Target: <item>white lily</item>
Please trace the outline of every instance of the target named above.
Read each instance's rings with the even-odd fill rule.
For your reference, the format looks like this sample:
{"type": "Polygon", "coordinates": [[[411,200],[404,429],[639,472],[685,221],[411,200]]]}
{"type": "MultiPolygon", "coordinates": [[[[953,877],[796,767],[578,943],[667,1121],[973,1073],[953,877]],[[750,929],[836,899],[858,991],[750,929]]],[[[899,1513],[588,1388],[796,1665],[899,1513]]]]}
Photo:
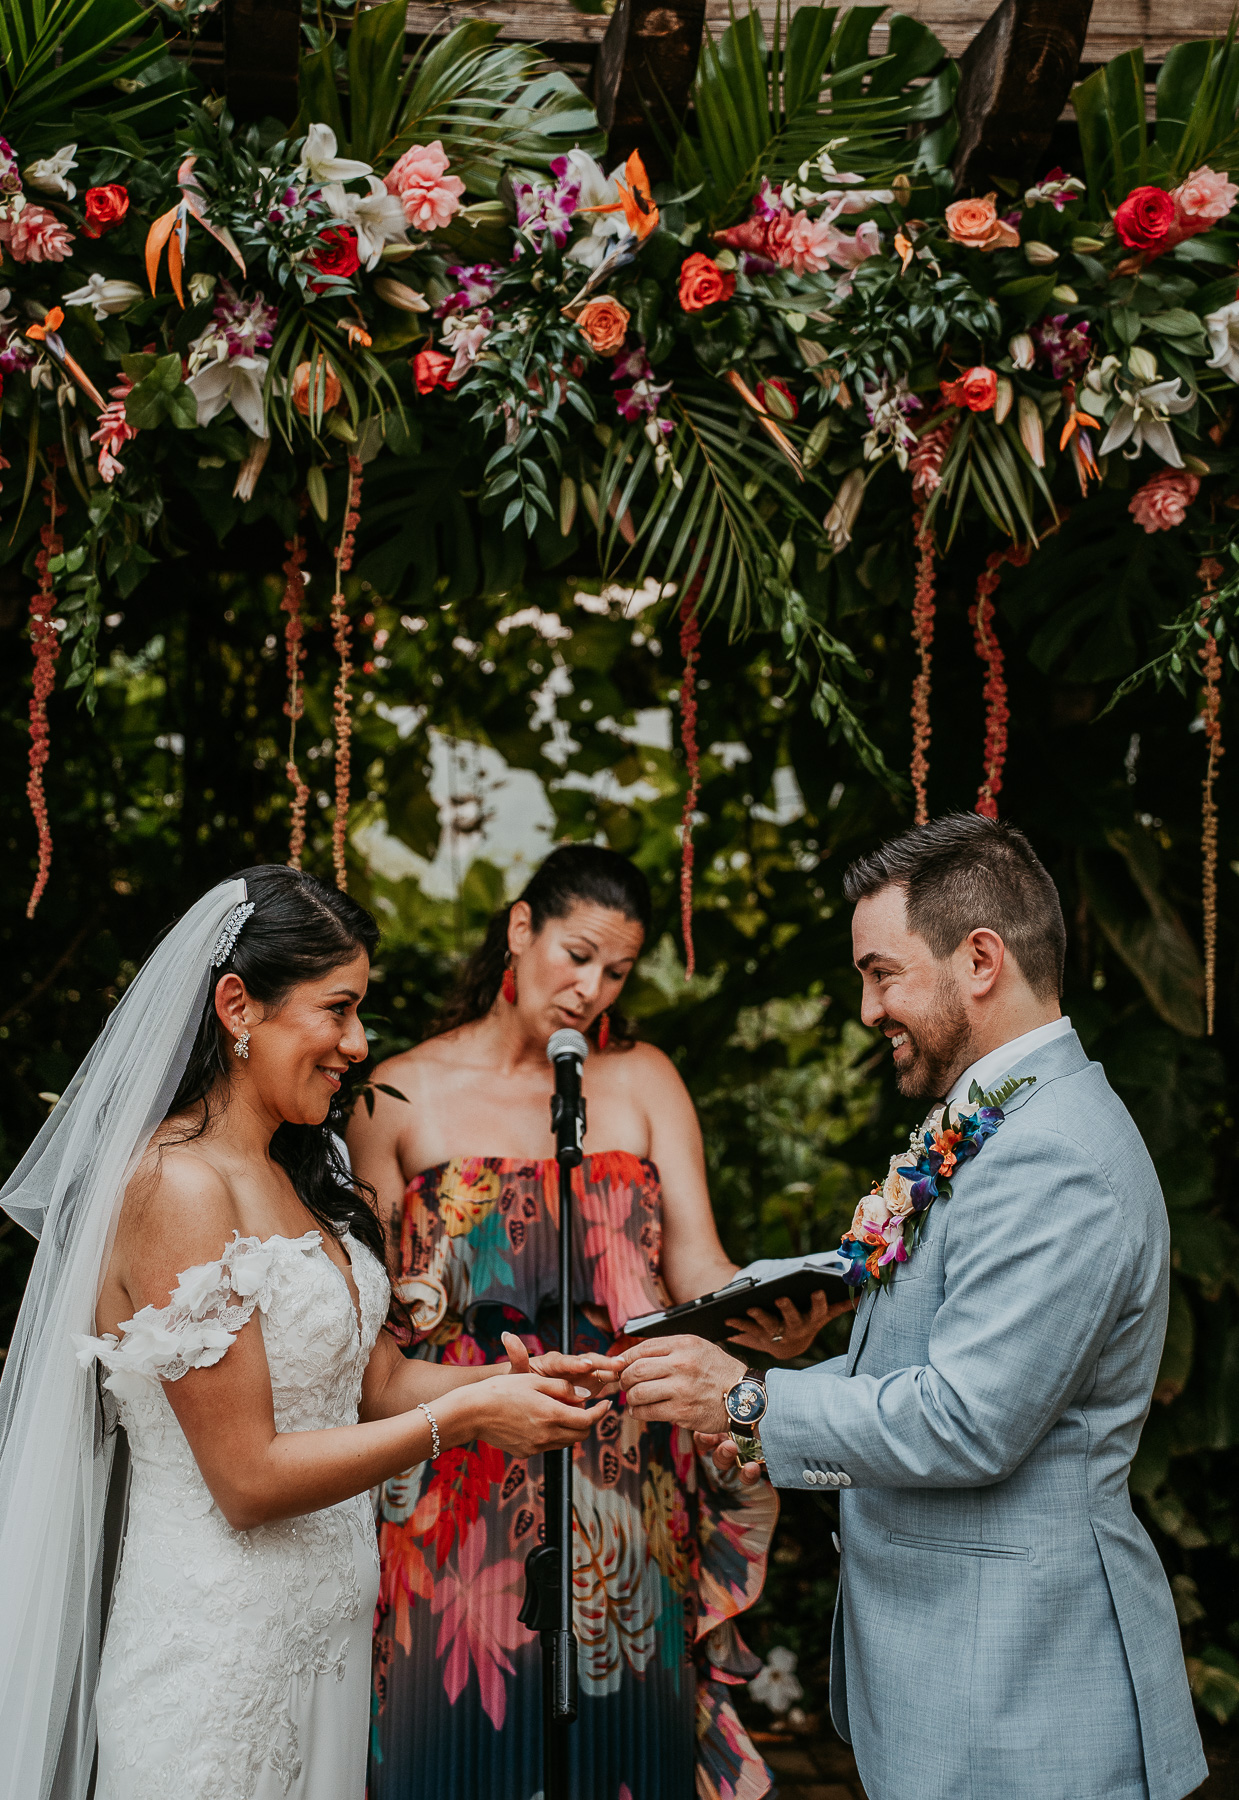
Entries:
{"type": "Polygon", "coordinates": [[[199,371],[186,384],[194,394],[198,404],[198,424],[210,423],[230,403],[238,417],[257,438],[266,438],[269,433],[263,402],[263,389],[269,362],[267,357],[238,356],[222,358],[199,371]]]}
{"type": "Polygon", "coordinates": [[[429,302],[424,295],[404,282],[389,276],[379,276],[374,283],[374,291],[379,299],[398,310],[415,313],[429,311],[429,302]]]}
{"type": "Polygon", "coordinates": [[[1008,345],[1008,353],[1015,368],[1024,371],[1032,369],[1035,358],[1035,347],[1031,336],[1024,331],[1011,336],[1008,345]]]}
{"type": "Polygon", "coordinates": [[[144,291],[138,284],[119,278],[106,278],[97,272],[90,275],[84,285],[64,295],[62,304],[67,307],[89,306],[93,309],[95,320],[100,321],[109,315],[123,312],[144,297],[144,291]]]}
{"type": "Polygon", "coordinates": [[[1131,444],[1124,454],[1129,460],[1135,458],[1146,445],[1171,467],[1182,469],[1184,465],[1169,422],[1170,416],[1187,411],[1195,401],[1192,393],[1180,394],[1181,380],[1176,378],[1143,386],[1127,394],[1120,389],[1122,404],[1099,448],[1099,455],[1103,456],[1120,447],[1131,444]]]}
{"type": "Polygon", "coordinates": [[[71,144],[63,147],[51,157],[35,161],[24,169],[23,178],[27,184],[43,192],[69,200],[75,197],[77,190],[75,184],[67,179],[69,172],[75,165],[77,145],[71,144]]]}
{"type": "Polygon", "coordinates": [[[338,156],[336,135],[327,125],[315,123],[310,126],[300,154],[298,178],[311,180],[320,186],[327,183],[342,182],[371,174],[371,165],[357,160],[338,156]]]}
{"type": "Polygon", "coordinates": [[[1239,301],[1234,301],[1205,316],[1203,322],[1208,334],[1213,354],[1205,366],[1223,371],[1232,382],[1239,383],[1239,301]]]}
{"type": "Polygon", "coordinates": [[[358,254],[367,270],[373,270],[379,261],[386,243],[406,241],[408,224],[400,197],[389,192],[381,181],[370,175],[371,193],[362,195],[349,193],[336,181],[323,188],[321,197],[338,223],[356,231],[358,254]]]}
{"type": "MultiPolygon", "coordinates": [[[[615,204],[620,198],[615,178],[624,174],[624,164],[617,165],[609,177],[593,157],[577,147],[567,153],[568,179],[579,182],[578,209],[615,204]]],[[[615,246],[615,240],[629,235],[629,228],[621,212],[604,214],[593,214],[589,231],[575,240],[565,259],[596,269],[615,246]]]]}
{"type": "Polygon", "coordinates": [[[203,272],[192,274],[189,278],[189,285],[191,297],[195,305],[201,304],[213,295],[218,279],[214,274],[203,272]]]}

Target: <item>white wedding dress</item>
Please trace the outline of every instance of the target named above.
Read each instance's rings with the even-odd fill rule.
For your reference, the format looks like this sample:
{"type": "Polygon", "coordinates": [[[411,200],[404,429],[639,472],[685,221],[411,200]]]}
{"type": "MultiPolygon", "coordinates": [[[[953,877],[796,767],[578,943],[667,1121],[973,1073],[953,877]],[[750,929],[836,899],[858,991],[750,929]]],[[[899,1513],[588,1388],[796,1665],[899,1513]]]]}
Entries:
{"type": "Polygon", "coordinates": [[[368,1494],[313,1513],[245,1531],[231,1528],[212,1498],[160,1383],[219,1361],[255,1310],[260,1317],[279,1431],[295,1433],[356,1423],[362,1377],[388,1307],[388,1275],[363,1246],[344,1237],[360,1302],[360,1323],[346,1279],[325,1251],[318,1230],[297,1238],[234,1238],[217,1262],[187,1270],[165,1309],[144,1308],[114,1336],[76,1339],[80,1361],[101,1363],[129,1443],[133,1472],[123,1556],[100,1669],[98,1800],[364,1800],[373,1618],[379,1583],[374,1521],[368,1494]]]}

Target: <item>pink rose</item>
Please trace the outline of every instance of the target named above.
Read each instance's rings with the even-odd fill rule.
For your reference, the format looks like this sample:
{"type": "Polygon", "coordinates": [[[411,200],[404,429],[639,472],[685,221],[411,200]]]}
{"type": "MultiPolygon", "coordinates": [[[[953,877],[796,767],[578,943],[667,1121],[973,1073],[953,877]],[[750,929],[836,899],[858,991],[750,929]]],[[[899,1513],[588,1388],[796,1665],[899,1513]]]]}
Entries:
{"type": "Polygon", "coordinates": [[[880,234],[876,222],[869,220],[859,225],[853,236],[836,230],[831,247],[831,260],[839,267],[851,269],[876,254],[880,248],[880,234]]]}
{"type": "Polygon", "coordinates": [[[465,186],[460,178],[447,174],[449,159],[439,139],[428,146],[413,145],[397,162],[385,178],[385,187],[402,201],[407,221],[420,231],[444,228],[458,210],[465,186]]]}
{"type": "Polygon", "coordinates": [[[0,216],[0,243],[6,247],[16,263],[60,262],[72,255],[72,238],[66,226],[47,207],[28,202],[18,213],[9,217],[0,216]]]}
{"type": "Polygon", "coordinates": [[[1199,477],[1187,470],[1165,470],[1149,478],[1136,493],[1128,505],[1133,518],[1147,533],[1174,528],[1182,524],[1188,507],[1195,501],[1201,485],[1199,477]]]}
{"type": "Polygon", "coordinates": [[[1230,182],[1226,174],[1202,167],[1191,174],[1171,195],[1176,203],[1180,231],[1183,236],[1195,235],[1209,229],[1230,213],[1239,194],[1239,187],[1230,182]]]}

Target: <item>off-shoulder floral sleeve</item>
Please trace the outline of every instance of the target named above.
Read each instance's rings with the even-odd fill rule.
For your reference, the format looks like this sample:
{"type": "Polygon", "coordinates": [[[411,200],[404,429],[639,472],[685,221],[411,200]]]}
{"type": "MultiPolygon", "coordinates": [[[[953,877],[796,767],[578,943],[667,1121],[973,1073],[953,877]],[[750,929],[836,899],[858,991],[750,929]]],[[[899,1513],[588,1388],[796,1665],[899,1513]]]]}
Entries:
{"type": "MultiPolygon", "coordinates": [[[[79,1361],[86,1369],[97,1361],[107,1372],[102,1385],[121,1399],[137,1397],[147,1380],[178,1381],[191,1369],[209,1367],[220,1361],[257,1308],[264,1306],[270,1282],[275,1240],[261,1241],[256,1237],[242,1238],[237,1231],[219,1260],[193,1267],[179,1275],[176,1287],[165,1307],[146,1306],[119,1326],[119,1334],[107,1333],[98,1337],[75,1334],[72,1341],[79,1361]]],[[[320,1240],[320,1233],[310,1232],[300,1242],[320,1240]]]]}

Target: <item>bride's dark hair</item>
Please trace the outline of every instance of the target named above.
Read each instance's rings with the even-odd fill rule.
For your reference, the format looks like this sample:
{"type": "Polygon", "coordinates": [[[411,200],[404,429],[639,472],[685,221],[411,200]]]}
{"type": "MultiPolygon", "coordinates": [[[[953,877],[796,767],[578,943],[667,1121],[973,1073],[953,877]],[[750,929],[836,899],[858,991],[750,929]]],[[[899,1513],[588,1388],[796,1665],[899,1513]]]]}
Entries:
{"type": "MultiPolygon", "coordinates": [[[[643,934],[648,936],[652,915],[651,893],[644,873],[626,857],[606,847],[589,844],[564,844],[552,852],[535,872],[518,898],[530,905],[533,931],[539,933],[549,918],[565,918],[579,902],[592,903],[616,911],[640,925],[643,934]]],[[[502,982],[508,946],[508,925],[512,908],[510,904],[491,915],[483,942],[462,966],[453,989],[430,1027],[429,1037],[438,1036],[486,1015],[494,1004],[502,982]]],[[[610,1042],[617,1048],[627,1048],[636,1040],[632,1023],[615,1007],[609,1009],[610,1042]]],[[[596,1045],[600,1020],[596,1019],[588,1032],[596,1045]]]]}
{"type": "MultiPolygon", "coordinates": [[[[211,1098],[228,1079],[233,1064],[232,1044],[215,1011],[214,997],[219,976],[236,972],[250,995],[268,1009],[277,1009],[297,984],[323,977],[362,951],[372,960],[380,936],[373,916],[355,901],[309,874],[281,865],[266,865],[240,871],[254,909],[242,926],[226,959],[215,971],[186,1068],[167,1117],[196,1111],[198,1120],[179,1141],[188,1142],[203,1134],[211,1115],[211,1098]]],[[[346,1229],[384,1264],[383,1232],[372,1206],[373,1190],[350,1173],[340,1152],[337,1134],[343,1135],[352,1089],[365,1065],[353,1066],[322,1125],[281,1124],[271,1142],[271,1156],[288,1174],[297,1194],[317,1222],[338,1239],[346,1229]]]]}

